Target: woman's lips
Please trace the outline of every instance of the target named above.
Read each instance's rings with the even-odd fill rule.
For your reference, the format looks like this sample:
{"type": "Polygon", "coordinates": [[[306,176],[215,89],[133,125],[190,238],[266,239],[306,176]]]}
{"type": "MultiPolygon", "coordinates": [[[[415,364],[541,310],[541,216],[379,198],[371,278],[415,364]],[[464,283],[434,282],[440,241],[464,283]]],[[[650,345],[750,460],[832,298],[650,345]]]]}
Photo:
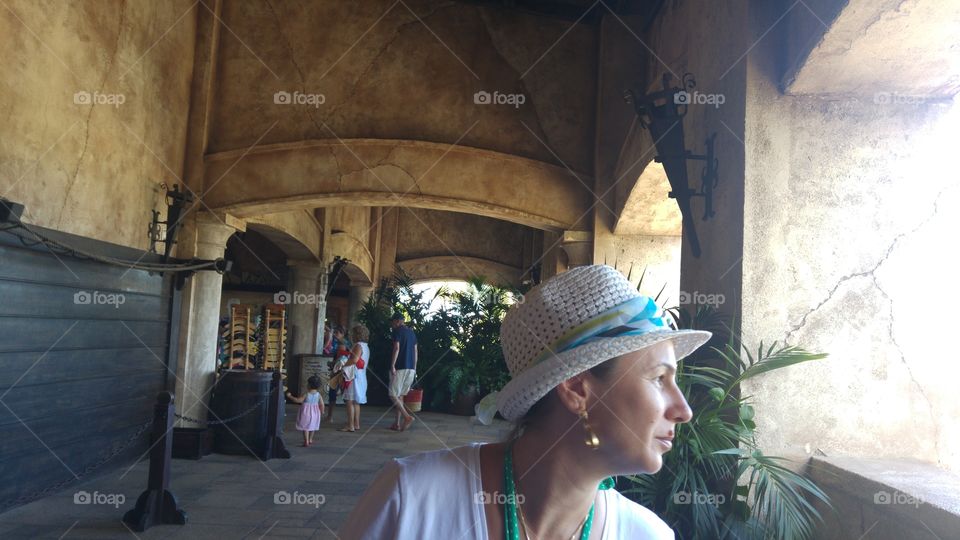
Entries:
{"type": "Polygon", "coordinates": [[[672,438],[664,438],[658,437],[656,439],[669,451],[672,447],[672,438]]]}

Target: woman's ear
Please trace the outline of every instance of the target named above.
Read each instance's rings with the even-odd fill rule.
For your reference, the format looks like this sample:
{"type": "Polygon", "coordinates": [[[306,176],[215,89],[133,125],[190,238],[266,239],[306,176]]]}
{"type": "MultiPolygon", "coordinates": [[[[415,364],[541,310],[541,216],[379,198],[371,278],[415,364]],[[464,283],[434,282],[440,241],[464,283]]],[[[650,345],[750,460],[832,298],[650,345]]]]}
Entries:
{"type": "Polygon", "coordinates": [[[560,383],[556,388],[557,397],[562,405],[570,412],[575,415],[588,406],[588,400],[596,398],[599,387],[597,379],[593,375],[588,372],[583,372],[568,379],[560,383]]]}

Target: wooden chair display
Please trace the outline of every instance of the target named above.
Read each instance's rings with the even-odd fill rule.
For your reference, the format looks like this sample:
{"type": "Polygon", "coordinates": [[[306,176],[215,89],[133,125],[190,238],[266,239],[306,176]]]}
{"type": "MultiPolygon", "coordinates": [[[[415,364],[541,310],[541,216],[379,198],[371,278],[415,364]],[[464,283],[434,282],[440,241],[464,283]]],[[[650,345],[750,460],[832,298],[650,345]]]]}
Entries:
{"type": "Polygon", "coordinates": [[[285,316],[285,306],[281,304],[268,304],[264,306],[262,325],[262,343],[263,359],[261,369],[285,373],[285,361],[287,330],[285,316]]]}
{"type": "Polygon", "coordinates": [[[253,318],[253,306],[238,304],[231,306],[229,325],[226,338],[228,345],[228,368],[253,369],[256,365],[256,358],[260,351],[256,330],[257,326],[253,318]]]}

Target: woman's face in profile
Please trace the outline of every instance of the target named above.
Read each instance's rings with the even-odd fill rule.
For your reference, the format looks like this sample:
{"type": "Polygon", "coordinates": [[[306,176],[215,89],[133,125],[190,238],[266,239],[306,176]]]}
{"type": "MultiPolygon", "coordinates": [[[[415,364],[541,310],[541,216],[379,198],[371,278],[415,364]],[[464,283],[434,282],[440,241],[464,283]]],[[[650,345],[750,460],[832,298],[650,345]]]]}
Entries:
{"type": "Polygon", "coordinates": [[[615,364],[602,380],[604,385],[600,391],[599,403],[590,409],[590,421],[601,441],[600,450],[619,474],[656,473],[663,465],[662,455],[671,449],[676,424],[690,421],[692,413],[675,380],[677,363],[673,344],[667,341],[637,352],[627,354],[612,360],[615,364]]]}

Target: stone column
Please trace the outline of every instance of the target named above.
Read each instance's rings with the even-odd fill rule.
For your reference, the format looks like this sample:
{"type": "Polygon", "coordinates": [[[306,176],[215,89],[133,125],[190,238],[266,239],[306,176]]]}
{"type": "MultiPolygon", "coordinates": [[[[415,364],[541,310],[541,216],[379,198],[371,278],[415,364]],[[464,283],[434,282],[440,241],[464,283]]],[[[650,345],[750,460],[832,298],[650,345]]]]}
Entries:
{"type": "Polygon", "coordinates": [[[588,265],[593,263],[593,234],[588,231],[577,231],[569,230],[563,232],[560,245],[568,257],[568,267],[572,268],[578,266],[588,265]]]}
{"type": "MultiPolygon", "coordinates": [[[[191,276],[185,283],[182,297],[178,362],[176,368],[177,380],[175,392],[175,405],[177,413],[203,420],[207,418],[210,395],[217,367],[216,360],[222,281],[222,275],[214,271],[200,271],[191,276]]],[[[229,237],[244,226],[243,222],[226,214],[223,219],[205,211],[186,221],[178,245],[179,258],[195,257],[201,259],[211,260],[223,257],[229,237]]],[[[197,427],[185,423],[184,427],[197,427]]]]}
{"type": "Polygon", "coordinates": [[[324,346],[324,325],[326,317],[326,309],[327,305],[326,296],[328,284],[328,274],[325,266],[318,277],[317,284],[317,313],[315,337],[315,349],[318,353],[322,351],[324,346]]]}
{"type": "Polygon", "coordinates": [[[315,261],[304,261],[292,260],[287,262],[291,269],[288,293],[290,300],[287,306],[287,314],[288,328],[292,329],[294,339],[291,344],[290,355],[305,354],[316,354],[318,308],[322,307],[325,312],[325,301],[322,296],[317,294],[318,284],[318,278],[326,272],[323,265],[315,261]]]}
{"type": "Polygon", "coordinates": [[[369,285],[351,285],[349,293],[348,324],[347,332],[349,338],[349,328],[358,323],[357,316],[363,304],[367,299],[373,290],[373,287],[369,285]]]}

